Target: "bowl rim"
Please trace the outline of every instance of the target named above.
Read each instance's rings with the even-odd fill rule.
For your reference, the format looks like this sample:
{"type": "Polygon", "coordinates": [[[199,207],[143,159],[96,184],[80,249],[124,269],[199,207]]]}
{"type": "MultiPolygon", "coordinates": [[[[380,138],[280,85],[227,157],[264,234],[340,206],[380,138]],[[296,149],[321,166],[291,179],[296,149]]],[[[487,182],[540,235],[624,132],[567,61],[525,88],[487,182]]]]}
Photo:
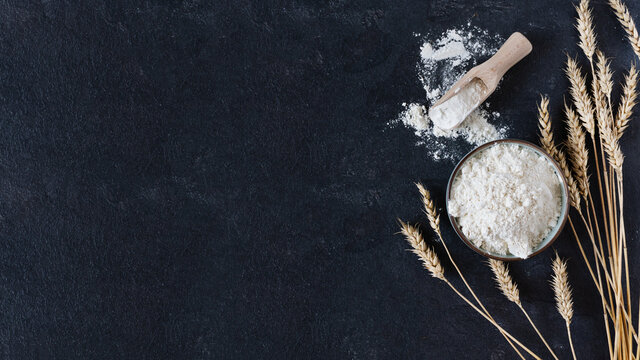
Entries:
{"type": "Polygon", "coordinates": [[[528,259],[543,252],[552,245],[562,232],[568,218],[570,207],[570,199],[567,181],[561,168],[557,162],[544,150],[538,146],[525,140],[515,139],[500,139],[485,143],[475,148],[465,155],[457,164],[451,174],[447,185],[445,203],[449,220],[454,230],[463,242],[470,248],[476,252],[486,257],[497,260],[512,262],[528,259]],[[462,166],[468,159],[480,151],[498,144],[514,144],[531,148],[539,153],[548,160],[554,167],[562,182],[564,204],[561,215],[562,221],[555,231],[554,236],[543,246],[525,258],[511,257],[505,257],[493,254],[478,247],[465,237],[459,226],[456,219],[449,213],[449,202],[453,181],[456,177],[462,166]]]}

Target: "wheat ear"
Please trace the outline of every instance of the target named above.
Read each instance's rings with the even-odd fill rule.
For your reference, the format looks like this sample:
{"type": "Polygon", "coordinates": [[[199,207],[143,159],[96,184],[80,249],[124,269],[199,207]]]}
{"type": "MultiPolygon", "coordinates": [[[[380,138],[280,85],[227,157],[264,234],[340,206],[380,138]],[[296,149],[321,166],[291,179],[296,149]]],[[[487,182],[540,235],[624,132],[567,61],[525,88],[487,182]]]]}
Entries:
{"type": "Polygon", "coordinates": [[[622,136],[628,125],[632,112],[633,108],[636,104],[637,93],[636,90],[638,73],[635,67],[632,64],[625,78],[622,91],[622,96],[619,104],[614,126],[614,136],[619,140],[622,136]]]}
{"type": "Polygon", "coordinates": [[[493,259],[489,259],[488,263],[494,275],[494,278],[498,287],[508,300],[514,303],[518,306],[542,341],[555,359],[558,360],[558,358],[549,345],[544,337],[540,332],[522,305],[519,294],[519,291],[517,286],[513,280],[505,263],[501,261],[493,259]]]}
{"type": "Polygon", "coordinates": [[[558,311],[565,321],[568,336],[574,360],[576,358],[575,349],[574,349],[571,336],[570,327],[573,315],[573,308],[572,291],[568,282],[567,264],[565,260],[562,260],[556,252],[556,255],[552,265],[553,271],[552,283],[555,295],[556,305],[558,311]]]}
{"type": "Polygon", "coordinates": [[[618,141],[615,136],[611,127],[607,126],[602,126],[600,130],[600,134],[605,151],[607,155],[607,159],[611,167],[619,174],[621,174],[624,157],[620,147],[618,141]]]}
{"type": "Polygon", "coordinates": [[[540,133],[540,141],[544,150],[557,162],[561,169],[569,187],[569,194],[571,199],[571,203],[573,207],[580,211],[580,192],[575,180],[572,175],[564,153],[556,147],[553,138],[553,133],[551,127],[551,119],[548,110],[548,98],[542,95],[538,110],[538,126],[540,133]]]}
{"type": "Polygon", "coordinates": [[[617,137],[615,133],[615,125],[613,117],[611,113],[610,97],[612,85],[612,76],[608,61],[602,52],[598,50],[596,52],[597,60],[596,64],[597,72],[597,81],[601,90],[597,101],[598,115],[598,120],[597,124],[603,146],[607,156],[610,166],[619,173],[622,171],[622,166],[624,157],[619,145],[617,137]]]}
{"type": "Polygon", "coordinates": [[[640,58],[640,36],[637,30],[634,22],[626,6],[619,0],[609,0],[609,4],[614,11],[619,21],[627,33],[627,37],[636,55],[640,58]]]}
{"type": "Polygon", "coordinates": [[[420,183],[415,183],[416,186],[421,194],[421,198],[423,203],[425,212],[429,221],[430,226],[436,233],[442,242],[442,237],[441,232],[439,227],[440,221],[440,217],[435,207],[434,203],[432,199],[429,191],[420,183]]]}
{"type": "Polygon", "coordinates": [[[570,82],[570,93],[583,125],[587,131],[592,137],[595,136],[595,129],[594,108],[586,86],[586,80],[582,73],[582,72],[575,59],[568,57],[567,60],[566,74],[570,82]]]}
{"type": "Polygon", "coordinates": [[[445,281],[444,270],[438,257],[431,247],[427,246],[421,234],[418,229],[410,225],[399,220],[401,227],[401,232],[405,237],[407,241],[412,247],[411,251],[419,257],[422,262],[424,267],[429,271],[432,277],[445,281]]]}
{"type": "Polygon", "coordinates": [[[549,155],[554,156],[556,151],[551,126],[550,116],[548,110],[548,105],[549,101],[547,97],[542,96],[540,102],[538,106],[538,125],[540,133],[540,141],[543,148],[549,155]]]}
{"type": "Polygon", "coordinates": [[[573,174],[578,186],[582,198],[586,200],[587,195],[589,191],[588,164],[588,154],[586,144],[586,137],[577,115],[575,111],[565,103],[565,110],[568,133],[566,145],[572,166],[573,174]]]}
{"type": "Polygon", "coordinates": [[[489,259],[488,263],[494,275],[494,278],[498,287],[508,300],[518,305],[522,305],[521,304],[518,287],[514,282],[505,263],[501,261],[493,259],[489,259]]]}
{"type": "Polygon", "coordinates": [[[553,275],[552,282],[556,301],[557,309],[566,322],[571,323],[573,316],[573,310],[572,291],[568,282],[567,264],[565,260],[561,259],[557,253],[552,265],[553,271],[553,275]]]}
{"type": "Polygon", "coordinates": [[[581,0],[579,4],[576,8],[578,15],[576,26],[579,33],[579,45],[587,57],[587,58],[591,60],[595,52],[596,46],[595,32],[594,31],[592,21],[592,14],[590,9],[588,0],[581,0]]]}
{"type": "Polygon", "coordinates": [[[612,91],[613,85],[613,80],[612,82],[613,75],[611,71],[610,64],[609,60],[605,56],[603,52],[599,50],[596,50],[597,62],[597,76],[599,84],[599,87],[606,99],[610,99],[612,91]]]}

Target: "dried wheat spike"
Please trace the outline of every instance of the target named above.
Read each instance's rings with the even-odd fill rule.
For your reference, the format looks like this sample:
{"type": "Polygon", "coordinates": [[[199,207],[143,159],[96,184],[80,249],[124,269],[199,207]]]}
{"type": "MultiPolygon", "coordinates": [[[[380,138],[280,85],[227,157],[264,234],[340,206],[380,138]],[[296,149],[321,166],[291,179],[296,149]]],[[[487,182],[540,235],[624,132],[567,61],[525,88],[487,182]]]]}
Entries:
{"type": "Polygon", "coordinates": [[[576,112],[565,103],[565,111],[567,119],[568,134],[567,147],[572,166],[574,178],[575,178],[579,189],[580,194],[584,200],[585,199],[589,190],[588,167],[588,153],[586,143],[586,137],[578,119],[576,112]]]}
{"type": "Polygon", "coordinates": [[[621,24],[624,28],[627,34],[627,37],[636,55],[640,58],[640,36],[626,6],[619,0],[609,0],[609,4],[615,12],[618,19],[621,24]]]}
{"type": "Polygon", "coordinates": [[[618,139],[615,132],[615,121],[608,105],[610,93],[611,74],[609,68],[608,61],[601,52],[596,50],[597,62],[597,71],[598,83],[602,90],[599,94],[596,104],[597,112],[597,123],[598,129],[609,163],[617,172],[621,172],[624,157],[618,143],[618,139]]]}
{"type": "Polygon", "coordinates": [[[624,157],[619,144],[618,140],[614,136],[612,128],[609,126],[604,126],[600,128],[600,134],[609,163],[615,171],[621,174],[622,170],[622,166],[624,161],[624,157]]]}
{"type": "Polygon", "coordinates": [[[608,99],[605,88],[602,86],[608,86],[607,83],[608,72],[607,67],[607,61],[603,54],[598,50],[596,50],[596,79],[592,82],[594,84],[594,98],[596,110],[597,125],[601,138],[605,134],[612,133],[612,129],[614,125],[613,117],[610,114],[608,103],[608,99]]]}
{"type": "Polygon", "coordinates": [[[576,26],[579,33],[579,45],[589,60],[591,61],[595,53],[596,45],[595,33],[593,29],[592,18],[592,14],[590,9],[588,0],[581,0],[579,4],[576,8],[578,15],[576,26]]]}
{"type": "Polygon", "coordinates": [[[521,306],[521,303],[517,286],[514,282],[505,263],[499,260],[489,259],[489,264],[491,268],[494,275],[494,278],[499,288],[502,292],[507,298],[509,300],[521,306]]]}
{"type": "Polygon", "coordinates": [[[599,87],[606,98],[610,99],[611,94],[613,86],[613,82],[612,79],[613,75],[611,71],[609,61],[600,50],[596,50],[597,62],[596,61],[597,67],[598,79],[599,87]]]}
{"type": "Polygon", "coordinates": [[[591,136],[595,136],[595,126],[594,109],[593,104],[588,92],[585,78],[582,74],[582,71],[575,60],[568,56],[567,61],[566,73],[570,83],[570,93],[583,125],[587,131],[591,136]]]}
{"type": "Polygon", "coordinates": [[[419,230],[413,226],[398,220],[401,226],[401,232],[405,237],[407,241],[412,247],[412,252],[418,256],[423,263],[423,265],[430,273],[433,277],[441,280],[445,280],[444,271],[443,267],[442,267],[438,257],[431,247],[427,246],[419,230]]]}
{"type": "Polygon", "coordinates": [[[556,149],[556,154],[554,158],[559,165],[567,182],[569,190],[569,194],[571,202],[571,205],[579,211],[580,211],[580,205],[581,201],[580,192],[577,184],[571,172],[567,162],[566,157],[563,151],[556,149]]]}
{"type": "Polygon", "coordinates": [[[571,323],[573,315],[573,310],[572,291],[568,281],[567,265],[565,260],[560,259],[559,255],[557,253],[552,265],[553,273],[552,283],[555,295],[556,303],[558,311],[568,324],[571,323]]]}
{"type": "Polygon", "coordinates": [[[564,152],[556,148],[551,127],[551,121],[548,109],[548,98],[542,95],[538,110],[538,125],[540,133],[540,141],[544,150],[557,162],[561,169],[569,187],[569,194],[571,199],[571,203],[576,209],[580,210],[580,193],[575,180],[572,175],[565,156],[564,152]]]}
{"type": "Polygon", "coordinates": [[[637,93],[636,90],[638,74],[636,68],[632,64],[625,78],[622,91],[622,95],[618,109],[617,115],[615,120],[614,135],[617,140],[621,138],[628,125],[632,112],[633,108],[636,104],[637,93]]]}
{"type": "Polygon", "coordinates": [[[553,138],[551,126],[550,116],[548,110],[548,105],[549,101],[546,96],[542,96],[540,102],[538,106],[538,125],[540,133],[540,141],[543,148],[549,155],[554,156],[556,151],[553,138]]]}
{"type": "Polygon", "coordinates": [[[429,223],[432,228],[438,235],[441,239],[440,227],[439,229],[440,219],[439,215],[437,212],[433,200],[431,199],[430,192],[420,183],[415,183],[416,186],[421,194],[422,200],[427,218],[428,216],[429,223]]]}

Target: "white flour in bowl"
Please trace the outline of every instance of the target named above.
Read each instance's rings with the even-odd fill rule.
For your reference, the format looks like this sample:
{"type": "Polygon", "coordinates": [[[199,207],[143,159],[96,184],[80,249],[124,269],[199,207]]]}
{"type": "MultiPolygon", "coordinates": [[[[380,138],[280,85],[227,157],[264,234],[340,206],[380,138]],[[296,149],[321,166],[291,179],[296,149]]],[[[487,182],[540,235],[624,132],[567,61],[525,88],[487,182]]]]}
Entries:
{"type": "Polygon", "coordinates": [[[491,123],[500,117],[500,113],[488,111],[489,104],[485,103],[471,113],[459,127],[449,130],[439,128],[433,124],[427,113],[427,109],[436,101],[469,69],[490,57],[496,51],[503,41],[502,37],[489,35],[487,31],[468,25],[455,29],[451,29],[436,37],[426,36],[420,49],[420,61],[418,65],[418,75],[426,94],[426,103],[403,103],[403,110],[395,120],[390,121],[389,125],[401,124],[413,130],[417,138],[416,145],[426,147],[429,156],[436,161],[443,160],[458,161],[474,145],[479,145],[489,141],[504,138],[507,131],[507,126],[497,127],[491,123]]]}
{"type": "Polygon", "coordinates": [[[515,144],[497,144],[481,150],[463,163],[452,185],[448,207],[449,214],[454,217],[466,238],[478,247],[494,254],[503,255],[509,254],[522,258],[527,258],[557,224],[562,210],[562,183],[552,164],[545,158],[528,148],[515,144]]]}

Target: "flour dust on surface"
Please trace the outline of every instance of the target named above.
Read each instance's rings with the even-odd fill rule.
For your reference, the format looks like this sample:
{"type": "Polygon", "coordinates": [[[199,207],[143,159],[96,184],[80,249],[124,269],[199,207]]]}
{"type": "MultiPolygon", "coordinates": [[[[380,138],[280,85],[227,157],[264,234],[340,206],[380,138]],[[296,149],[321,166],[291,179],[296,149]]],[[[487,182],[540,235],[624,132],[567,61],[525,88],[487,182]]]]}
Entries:
{"type": "Polygon", "coordinates": [[[402,125],[413,130],[416,137],[416,145],[425,147],[432,159],[438,161],[442,160],[457,161],[474,146],[493,140],[505,138],[508,130],[504,125],[498,126],[493,124],[500,118],[500,113],[489,111],[489,103],[484,103],[470,113],[466,119],[459,127],[449,130],[438,128],[429,117],[428,110],[450,87],[472,67],[485,60],[495,53],[503,41],[499,35],[491,35],[485,30],[468,24],[461,27],[447,30],[444,34],[424,36],[417,34],[423,42],[420,48],[420,60],[418,64],[418,75],[426,94],[425,103],[403,103],[403,109],[396,119],[389,122],[391,126],[402,125]]]}

